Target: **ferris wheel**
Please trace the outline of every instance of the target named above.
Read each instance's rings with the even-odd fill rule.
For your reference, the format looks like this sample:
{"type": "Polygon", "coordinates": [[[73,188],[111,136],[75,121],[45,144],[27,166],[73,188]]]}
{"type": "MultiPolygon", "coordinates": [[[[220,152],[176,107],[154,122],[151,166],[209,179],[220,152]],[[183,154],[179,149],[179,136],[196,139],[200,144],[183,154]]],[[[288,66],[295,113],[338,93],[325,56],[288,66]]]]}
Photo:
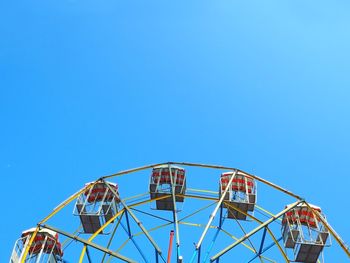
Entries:
{"type": "Polygon", "coordinates": [[[168,162],[140,167],[101,177],[94,181],[83,184],[82,188],[61,203],[35,227],[24,231],[15,244],[9,263],[19,263],[100,262],[191,262],[301,262],[312,263],[335,262],[327,257],[327,252],[335,247],[348,259],[350,255],[349,248],[328,222],[320,207],[310,204],[299,196],[267,180],[232,167],[189,163],[168,162]]]}

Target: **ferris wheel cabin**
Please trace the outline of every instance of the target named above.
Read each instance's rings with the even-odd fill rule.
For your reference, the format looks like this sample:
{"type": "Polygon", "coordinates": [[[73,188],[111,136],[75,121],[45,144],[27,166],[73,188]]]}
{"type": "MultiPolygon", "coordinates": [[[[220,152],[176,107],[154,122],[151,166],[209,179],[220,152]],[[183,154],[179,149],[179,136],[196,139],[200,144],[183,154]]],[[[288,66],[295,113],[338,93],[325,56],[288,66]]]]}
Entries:
{"type": "Polygon", "coordinates": [[[308,206],[305,204],[300,204],[284,214],[282,221],[282,234],[285,248],[293,250],[294,258],[295,256],[294,262],[316,263],[319,258],[322,251],[325,246],[330,246],[327,243],[329,232],[317,217],[315,211],[317,211],[324,220],[325,218],[321,211],[321,208],[313,205],[308,206]]]}
{"type": "MultiPolygon", "coordinates": [[[[62,262],[63,251],[62,251],[60,242],[57,233],[48,229],[40,229],[35,236],[34,240],[30,245],[28,252],[28,255],[25,260],[26,263],[51,263],[62,262]]],[[[30,240],[36,229],[32,228],[22,232],[21,238],[16,241],[14,248],[11,255],[10,263],[17,263],[21,261],[24,253],[25,249],[29,246],[30,240]]]]}
{"type": "Polygon", "coordinates": [[[226,188],[229,183],[232,176],[234,176],[231,185],[225,195],[224,200],[224,207],[226,207],[228,211],[228,218],[236,219],[241,220],[246,220],[247,215],[248,211],[253,212],[255,206],[257,193],[256,184],[254,179],[243,174],[234,172],[227,172],[221,174],[220,181],[220,196],[223,194],[226,188]],[[245,213],[242,213],[236,210],[240,210],[245,213]]]}
{"type": "MultiPolygon", "coordinates": [[[[102,225],[113,217],[118,211],[118,205],[120,201],[119,196],[118,189],[118,185],[110,182],[99,181],[90,188],[81,194],[78,198],[75,205],[74,211],[74,215],[79,215],[81,223],[83,227],[84,233],[93,233],[97,231],[102,225]]],[[[87,183],[86,186],[92,184],[94,183],[87,183]]]]}
{"type": "Polygon", "coordinates": [[[171,195],[173,190],[175,195],[175,202],[184,202],[184,197],[178,195],[184,195],[186,190],[186,182],[185,169],[177,166],[169,165],[162,165],[153,168],[152,173],[150,179],[149,189],[150,193],[150,198],[154,199],[162,198],[157,200],[156,201],[156,210],[174,210],[174,203],[171,195]],[[161,197],[169,196],[165,198],[161,197]]]}

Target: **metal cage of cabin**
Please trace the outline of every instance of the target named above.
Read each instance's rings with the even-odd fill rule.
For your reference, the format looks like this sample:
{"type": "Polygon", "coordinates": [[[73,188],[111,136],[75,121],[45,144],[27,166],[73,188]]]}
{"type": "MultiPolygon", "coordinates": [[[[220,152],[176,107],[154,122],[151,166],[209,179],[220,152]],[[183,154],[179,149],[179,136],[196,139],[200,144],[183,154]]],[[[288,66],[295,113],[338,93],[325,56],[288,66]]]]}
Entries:
{"type": "Polygon", "coordinates": [[[285,248],[293,250],[293,259],[295,262],[316,263],[321,256],[320,262],[324,260],[321,254],[325,246],[330,246],[329,232],[322,222],[319,218],[320,216],[325,222],[326,218],[321,212],[321,208],[313,205],[300,204],[287,212],[283,216],[281,230],[285,248]],[[318,216],[316,215],[316,211],[318,212],[318,216]]]}
{"type": "Polygon", "coordinates": [[[16,242],[10,258],[10,263],[16,263],[22,260],[27,263],[57,263],[62,262],[62,258],[63,254],[57,233],[53,231],[46,229],[41,229],[36,233],[36,229],[32,228],[23,232],[21,236],[16,242]],[[32,241],[31,239],[34,234],[36,234],[32,241]],[[23,254],[28,253],[26,257],[23,254]]]}
{"type": "Polygon", "coordinates": [[[228,218],[240,220],[246,220],[248,211],[253,213],[255,205],[257,196],[257,186],[255,180],[252,178],[236,171],[232,172],[222,173],[220,179],[220,184],[219,189],[220,195],[224,195],[224,206],[228,211],[228,218]]]}
{"type": "Polygon", "coordinates": [[[119,198],[118,188],[117,184],[109,182],[102,182],[102,181],[95,184],[91,183],[86,184],[86,186],[93,185],[89,190],[87,190],[80,194],[76,201],[74,209],[73,214],[79,216],[83,229],[83,233],[94,233],[103,225],[109,220],[118,212],[119,198]]]}
{"type": "Polygon", "coordinates": [[[151,173],[149,186],[150,196],[151,199],[155,199],[161,198],[155,201],[156,205],[156,209],[161,210],[174,210],[176,207],[176,202],[180,203],[184,202],[184,197],[186,190],[186,182],[185,169],[178,166],[170,165],[162,165],[153,168],[151,173]],[[173,201],[172,194],[174,194],[174,199],[173,201]],[[161,197],[166,197],[162,198],[161,197]]]}

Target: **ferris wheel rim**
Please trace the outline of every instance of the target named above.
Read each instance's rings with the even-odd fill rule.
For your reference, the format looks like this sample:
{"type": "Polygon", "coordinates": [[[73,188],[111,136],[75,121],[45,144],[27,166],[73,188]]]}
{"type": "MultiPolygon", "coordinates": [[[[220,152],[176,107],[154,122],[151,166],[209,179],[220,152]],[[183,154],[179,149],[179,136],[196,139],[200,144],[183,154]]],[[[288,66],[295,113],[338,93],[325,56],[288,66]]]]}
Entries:
{"type": "MultiPolygon", "coordinates": [[[[280,217],[285,212],[298,205],[302,204],[310,208],[313,206],[305,201],[305,199],[285,189],[262,178],[239,169],[232,167],[217,165],[182,162],[168,162],[164,163],[160,163],[148,165],[131,169],[100,177],[97,180],[87,184],[77,192],[69,197],[59,205],[47,216],[38,223],[29,242],[31,245],[35,236],[41,229],[46,227],[54,231],[53,227],[52,227],[44,223],[65,207],[80,195],[88,190],[99,182],[103,182],[107,179],[133,173],[140,171],[158,167],[164,165],[178,165],[191,167],[212,168],[210,169],[235,171],[248,177],[250,177],[284,193],[297,199],[297,201],[291,205],[289,205],[279,213],[272,218],[274,220],[280,217]]],[[[327,229],[336,240],[337,242],[350,258],[350,252],[348,247],[341,238],[330,225],[329,223],[324,220],[324,223],[327,229]]],[[[83,250],[86,250],[86,245],[95,245],[91,241],[102,231],[96,231],[85,243],[83,250]]],[[[110,253],[114,256],[122,260],[129,262],[135,262],[117,253],[110,253]]],[[[271,219],[269,219],[263,223],[260,222],[263,226],[257,230],[255,228],[254,231],[258,231],[266,225],[266,227],[269,223],[265,223],[271,219]]],[[[210,259],[213,261],[220,256],[221,251],[210,259]]],[[[125,212],[125,206],[123,210],[119,211],[117,216],[114,217],[114,219],[125,212]]],[[[290,262],[283,253],[280,246],[279,248],[287,263],[290,262]]],[[[315,211],[316,216],[322,220],[323,219],[319,212],[315,211]]],[[[231,249],[241,241],[237,242],[228,247],[231,249]]],[[[106,222],[104,226],[108,226],[114,220],[110,220],[110,222],[106,222]]],[[[79,262],[82,262],[83,255],[81,255],[79,262]]],[[[27,246],[24,254],[28,253],[27,246]]],[[[25,258],[20,262],[25,262],[25,258]]],[[[275,243],[279,246],[278,242],[275,243]]],[[[58,231],[59,233],[63,231],[58,231]]],[[[248,214],[248,216],[252,216],[248,214]]]]}

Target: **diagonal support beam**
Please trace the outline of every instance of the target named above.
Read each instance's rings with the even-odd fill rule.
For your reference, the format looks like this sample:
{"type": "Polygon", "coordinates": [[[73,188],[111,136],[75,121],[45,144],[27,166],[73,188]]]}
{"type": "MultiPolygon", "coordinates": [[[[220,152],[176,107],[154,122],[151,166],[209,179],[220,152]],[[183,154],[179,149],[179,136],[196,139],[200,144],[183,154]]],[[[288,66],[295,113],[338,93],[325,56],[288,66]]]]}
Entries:
{"type": "MultiPolygon", "coordinates": [[[[123,213],[125,212],[125,208],[118,212],[110,219],[95,232],[88,240],[90,242],[100,233],[110,224],[119,216],[123,213]]],[[[87,246],[85,244],[80,255],[79,261],[77,262],[82,263],[85,255],[87,246]]]]}
{"type": "Polygon", "coordinates": [[[265,237],[266,237],[266,233],[267,229],[265,228],[263,232],[262,238],[258,254],[260,255],[263,249],[264,245],[265,237]]]}
{"type": "Polygon", "coordinates": [[[284,258],[286,263],[288,263],[291,261],[288,258],[287,254],[285,252],[279,243],[279,239],[278,241],[275,236],[272,231],[271,231],[269,227],[266,227],[271,237],[280,251],[284,258]]]}
{"type": "Polygon", "coordinates": [[[86,252],[89,263],[93,263],[92,262],[89,249],[88,248],[87,246],[86,252]]]}
{"type": "Polygon", "coordinates": [[[61,234],[74,240],[78,241],[82,243],[86,246],[89,246],[96,249],[106,253],[112,256],[120,259],[126,262],[130,262],[132,263],[137,262],[124,256],[120,254],[106,248],[97,244],[77,236],[71,234],[67,232],[61,230],[57,228],[47,225],[39,225],[39,227],[46,228],[61,234]]]}
{"type": "MultiPolygon", "coordinates": [[[[250,261],[247,262],[249,263],[256,259],[256,258],[264,253],[270,249],[277,244],[274,242],[273,242],[267,246],[263,249],[262,250],[260,254],[260,251],[258,255],[257,253],[250,261]]],[[[277,242],[280,242],[282,239],[282,237],[281,237],[277,239],[277,242]]]]}
{"type": "Polygon", "coordinates": [[[269,219],[256,228],[251,231],[238,240],[232,244],[228,246],[214,256],[210,259],[211,262],[215,261],[215,260],[223,255],[232,249],[240,243],[244,241],[256,233],[263,228],[267,226],[281,216],[288,211],[292,209],[299,204],[303,202],[302,200],[301,200],[294,203],[290,206],[269,219]]]}
{"type": "Polygon", "coordinates": [[[215,243],[218,236],[222,229],[222,225],[225,219],[225,217],[223,217],[223,207],[221,204],[220,211],[219,226],[218,226],[215,234],[210,245],[207,250],[204,258],[203,261],[205,263],[209,257],[211,251],[215,243]]]}
{"type": "MultiPolygon", "coordinates": [[[[282,248],[272,232],[269,228],[269,227],[264,228],[267,229],[268,232],[274,241],[281,253],[284,258],[286,263],[290,263],[289,262],[288,258],[286,254],[282,248]]],[[[260,224],[264,224],[262,223],[264,222],[251,215],[228,203],[226,203],[226,205],[235,210],[243,214],[252,219],[260,224]]],[[[272,216],[274,216],[273,213],[272,216]]],[[[277,217],[276,221],[278,219],[277,217]]]]}
{"type": "Polygon", "coordinates": [[[125,216],[127,224],[126,228],[122,222],[120,222],[120,224],[124,230],[127,234],[129,238],[132,242],[140,254],[144,261],[144,262],[148,263],[147,257],[146,257],[141,248],[138,244],[134,238],[134,236],[132,234],[129,220],[128,216],[128,212],[125,212],[125,216]]]}
{"type": "Polygon", "coordinates": [[[151,236],[143,225],[141,221],[139,220],[138,219],[131,209],[126,204],[121,198],[119,198],[119,195],[110,185],[103,180],[112,193],[116,196],[120,199],[120,203],[122,204],[124,208],[130,215],[134,220],[151,243],[160,255],[162,254],[162,252],[160,248],[151,236]]]}
{"type": "Polygon", "coordinates": [[[223,193],[222,193],[218,203],[217,204],[211,215],[205,228],[196,246],[196,250],[198,250],[200,248],[204,238],[213,220],[221,205],[224,199],[227,192],[231,186],[231,184],[237,173],[236,169],[231,177],[223,193]]]}
{"type": "Polygon", "coordinates": [[[237,170],[233,170],[234,172],[229,181],[226,187],[214,209],[210,216],[207,224],[204,230],[203,231],[201,236],[198,242],[195,247],[195,250],[191,258],[190,263],[193,263],[197,255],[198,257],[198,261],[200,261],[200,255],[201,245],[210,226],[217,213],[223,202],[226,194],[229,189],[231,186],[232,182],[235,177],[237,173],[237,170]]]}
{"type": "Polygon", "coordinates": [[[172,223],[173,221],[167,219],[159,216],[157,216],[153,214],[147,212],[134,208],[130,207],[132,210],[138,212],[149,216],[152,217],[165,221],[172,223]]]}
{"type": "MultiPolygon", "coordinates": [[[[108,243],[106,247],[108,250],[110,246],[111,245],[114,238],[114,236],[118,228],[122,218],[123,218],[124,213],[122,213],[118,219],[116,226],[114,228],[110,238],[109,239],[108,243]]],[[[101,261],[102,262],[104,262],[105,258],[107,254],[105,252],[101,261]]]]}

